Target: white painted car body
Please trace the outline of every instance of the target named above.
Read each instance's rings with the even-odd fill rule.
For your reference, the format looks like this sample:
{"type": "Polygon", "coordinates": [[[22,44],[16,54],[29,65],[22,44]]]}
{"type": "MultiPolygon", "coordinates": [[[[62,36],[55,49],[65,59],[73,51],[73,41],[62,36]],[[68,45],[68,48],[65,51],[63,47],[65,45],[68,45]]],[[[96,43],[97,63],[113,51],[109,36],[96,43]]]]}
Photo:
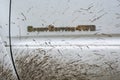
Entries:
{"type": "MultiPolygon", "coordinates": [[[[44,53],[51,56],[53,60],[57,61],[62,64],[71,63],[79,64],[85,66],[81,69],[78,69],[83,72],[81,73],[86,73],[86,76],[84,75],[87,79],[92,80],[120,80],[120,25],[120,0],[12,0],[12,10],[11,23],[12,45],[13,57],[14,57],[16,61],[18,58],[26,55],[35,54],[43,55],[44,53]],[[63,31],[57,32],[28,32],[27,29],[28,26],[41,27],[46,27],[49,25],[53,25],[57,27],[61,27],[83,25],[95,25],[96,27],[96,31],[88,31],[62,32],[63,31]]],[[[0,47],[1,51],[0,54],[0,58],[1,62],[5,61],[6,65],[10,65],[12,66],[9,49],[8,32],[9,30],[8,25],[9,1],[7,0],[0,0],[0,37],[1,37],[0,42],[0,47]],[[8,55],[5,57],[3,56],[8,55]]],[[[14,71],[14,69],[10,67],[13,71],[14,71]]]]}

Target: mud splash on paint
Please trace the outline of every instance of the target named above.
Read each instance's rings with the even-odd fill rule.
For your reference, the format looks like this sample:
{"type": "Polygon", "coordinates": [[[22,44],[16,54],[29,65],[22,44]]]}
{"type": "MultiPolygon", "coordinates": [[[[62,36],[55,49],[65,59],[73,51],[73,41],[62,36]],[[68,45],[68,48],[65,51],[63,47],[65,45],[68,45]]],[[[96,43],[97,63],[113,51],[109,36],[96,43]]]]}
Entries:
{"type": "Polygon", "coordinates": [[[0,62],[0,80],[16,80],[16,77],[13,75],[13,71],[11,69],[7,68],[0,62]]]}
{"type": "Polygon", "coordinates": [[[33,51],[27,53],[25,50],[20,53],[21,54],[16,55],[16,59],[15,61],[18,72],[21,79],[22,80],[118,80],[120,79],[119,75],[120,73],[118,69],[119,69],[119,61],[115,59],[117,58],[111,60],[107,60],[104,56],[97,53],[97,51],[95,51],[96,53],[94,55],[100,56],[96,59],[90,60],[95,62],[94,63],[90,63],[83,60],[83,58],[71,60],[71,59],[64,58],[63,56],[59,57],[61,56],[57,55],[59,53],[54,54],[54,55],[51,53],[47,53],[47,51],[36,49],[37,50],[33,51]],[[96,60],[100,60],[98,61],[96,60]],[[100,61],[101,60],[101,63],[100,61]],[[98,62],[100,63],[97,63],[98,62]]]}
{"type": "Polygon", "coordinates": [[[86,73],[82,73],[82,71],[80,71],[80,67],[81,68],[85,66],[76,65],[78,64],[68,63],[62,63],[58,61],[53,59],[53,58],[48,55],[41,56],[33,54],[34,55],[26,55],[22,57],[18,57],[20,58],[16,60],[16,62],[20,78],[22,79],[20,80],[90,80],[87,78],[86,77],[87,74],[86,73]]]}

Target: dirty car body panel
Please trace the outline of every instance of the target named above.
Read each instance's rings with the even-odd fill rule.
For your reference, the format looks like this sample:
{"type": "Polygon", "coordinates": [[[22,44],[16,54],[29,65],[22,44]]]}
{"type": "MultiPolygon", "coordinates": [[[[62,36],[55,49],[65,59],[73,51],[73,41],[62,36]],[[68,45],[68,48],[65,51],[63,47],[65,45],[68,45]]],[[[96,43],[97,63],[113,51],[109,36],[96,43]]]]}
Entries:
{"type": "MultiPolygon", "coordinates": [[[[120,23],[120,1],[118,0],[86,0],[88,1],[82,0],[27,0],[12,0],[11,32],[11,36],[12,50],[15,63],[17,70],[21,80],[120,80],[120,23]],[[89,27],[94,25],[94,30],[89,27]],[[83,25],[86,26],[88,27],[83,27],[83,25]],[[78,25],[80,27],[78,30],[78,25]]],[[[5,0],[1,0],[0,6],[6,8],[4,9],[0,8],[2,12],[0,15],[1,20],[0,21],[0,33],[1,39],[0,45],[1,43],[0,50],[4,50],[0,52],[1,57],[0,58],[2,64],[6,67],[10,68],[14,72],[12,72],[15,77],[14,69],[12,66],[9,49],[8,22],[9,1],[5,0]],[[5,66],[9,64],[11,66],[5,66]]],[[[2,70],[0,73],[3,73],[2,70]]],[[[9,80],[10,78],[6,79],[9,80]]]]}

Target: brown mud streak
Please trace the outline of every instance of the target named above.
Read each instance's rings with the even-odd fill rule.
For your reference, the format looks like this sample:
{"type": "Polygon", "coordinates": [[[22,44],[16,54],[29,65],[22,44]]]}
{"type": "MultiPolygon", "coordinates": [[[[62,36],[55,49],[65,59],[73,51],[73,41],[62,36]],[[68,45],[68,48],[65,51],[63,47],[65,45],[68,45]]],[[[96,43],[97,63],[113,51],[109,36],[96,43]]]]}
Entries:
{"type": "Polygon", "coordinates": [[[13,76],[13,73],[11,69],[7,68],[3,65],[4,64],[0,62],[0,80],[17,80],[15,76],[14,74],[13,76]]]}
{"type": "Polygon", "coordinates": [[[97,17],[92,20],[92,19],[89,21],[94,22],[100,19],[106,14],[108,13],[105,13],[97,17]]]}
{"type": "Polygon", "coordinates": [[[24,18],[24,20],[26,20],[26,16],[22,13],[21,14],[24,18]]]}

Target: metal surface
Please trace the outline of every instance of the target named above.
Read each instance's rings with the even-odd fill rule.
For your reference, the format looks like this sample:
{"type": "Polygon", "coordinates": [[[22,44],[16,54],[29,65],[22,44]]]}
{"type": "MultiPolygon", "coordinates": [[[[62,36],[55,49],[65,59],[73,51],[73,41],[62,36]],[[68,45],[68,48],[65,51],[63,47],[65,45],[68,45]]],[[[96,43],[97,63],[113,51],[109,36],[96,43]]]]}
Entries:
{"type": "MultiPolygon", "coordinates": [[[[22,80],[120,80],[120,37],[120,1],[118,0],[86,0],[88,1],[82,0],[33,0],[13,0],[12,7],[12,19],[11,23],[12,37],[12,43],[13,53],[17,67],[19,75],[22,80]],[[88,31],[89,27],[80,28],[81,31],[54,31],[50,31],[50,25],[54,25],[51,29],[55,28],[57,29],[61,27],[65,29],[72,28],[77,28],[77,25],[95,25],[94,30],[89,30],[88,31]],[[48,31],[42,31],[39,29],[48,29],[48,31]],[[31,24],[32,26],[32,30],[29,29],[31,24]]],[[[7,65],[11,65],[11,61],[9,57],[8,28],[8,0],[0,0],[0,12],[1,10],[0,19],[1,17],[0,24],[0,30],[1,42],[2,46],[0,46],[1,51],[5,49],[7,50],[7,53],[3,52],[0,52],[1,57],[0,58],[1,62],[3,62],[3,58],[5,60],[7,65]],[[7,55],[7,57],[3,56],[7,55]]],[[[14,70],[14,69],[10,67],[11,70],[14,70]]]]}

